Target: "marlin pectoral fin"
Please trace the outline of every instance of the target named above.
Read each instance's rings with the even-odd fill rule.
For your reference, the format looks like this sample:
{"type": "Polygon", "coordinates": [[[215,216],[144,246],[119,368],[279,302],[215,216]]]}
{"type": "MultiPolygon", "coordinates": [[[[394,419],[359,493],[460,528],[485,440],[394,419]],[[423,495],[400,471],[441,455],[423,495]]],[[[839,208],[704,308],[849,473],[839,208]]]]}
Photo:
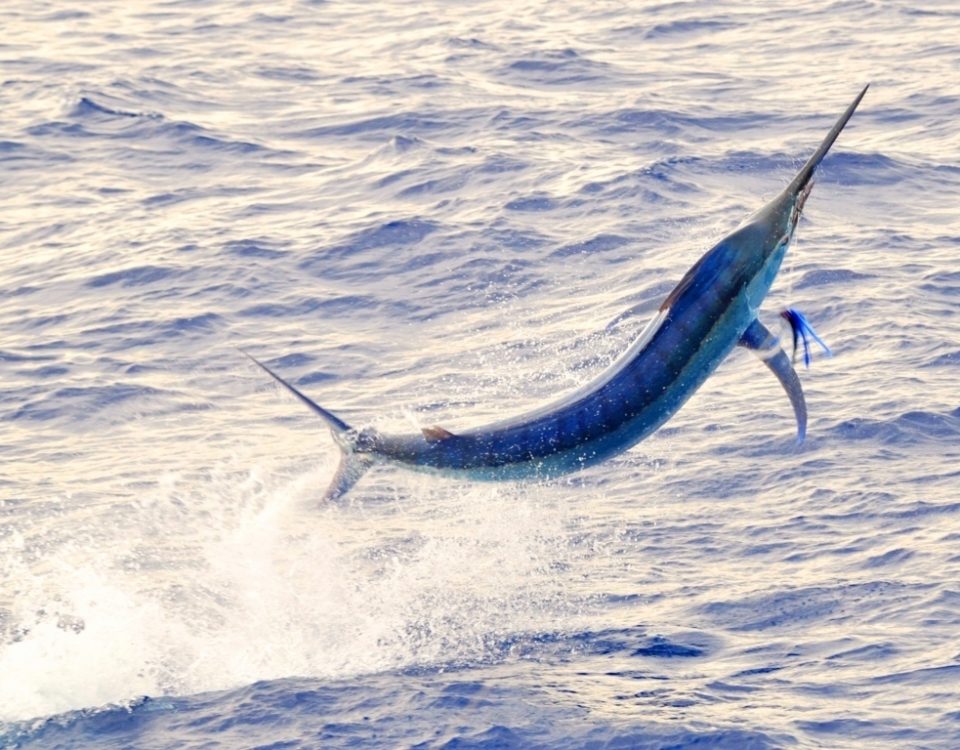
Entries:
{"type": "Polygon", "coordinates": [[[439,426],[433,426],[429,427],[424,427],[421,431],[425,439],[429,442],[437,442],[455,437],[455,435],[449,431],[439,426]]]}
{"type": "Polygon", "coordinates": [[[805,399],[799,379],[789,359],[780,346],[779,341],[758,319],[754,319],[737,343],[755,352],[776,376],[786,391],[794,410],[798,427],[798,443],[802,443],[806,434],[807,413],[805,399]]]}
{"type": "Polygon", "coordinates": [[[793,341],[793,362],[796,362],[796,356],[799,342],[802,341],[804,354],[803,356],[805,367],[809,368],[811,359],[810,346],[810,338],[817,342],[827,356],[832,356],[831,350],[817,334],[805,316],[797,310],[792,308],[787,308],[781,312],[781,316],[788,322],[791,328],[793,341]]]}

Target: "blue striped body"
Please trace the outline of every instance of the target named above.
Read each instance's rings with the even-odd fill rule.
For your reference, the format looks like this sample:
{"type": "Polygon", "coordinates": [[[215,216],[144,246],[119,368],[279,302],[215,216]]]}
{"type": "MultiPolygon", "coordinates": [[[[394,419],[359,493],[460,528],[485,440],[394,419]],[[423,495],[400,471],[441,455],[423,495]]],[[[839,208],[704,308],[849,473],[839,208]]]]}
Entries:
{"type": "MultiPolygon", "coordinates": [[[[645,438],[673,416],[737,344],[745,329],[756,316],[756,306],[769,289],[787,247],[768,247],[771,235],[761,221],[743,226],[705,254],[667,299],[651,326],[609,370],[592,383],[563,400],[524,415],[436,440],[420,436],[372,436],[372,453],[418,468],[467,472],[471,477],[496,479],[556,475],[590,466],[625,450],[645,438]]],[[[781,208],[779,199],[768,208],[781,208]]]]}
{"type": "MultiPolygon", "coordinates": [[[[503,479],[530,476],[552,476],[594,464],[631,447],[669,420],[739,343],[756,346],[757,335],[743,339],[746,330],[764,330],[756,315],[775,278],[813,184],[811,177],[868,90],[864,87],[787,187],[780,194],[700,258],[661,305],[660,314],[620,360],[594,382],[565,399],[528,414],[456,435],[435,428],[424,431],[424,435],[391,437],[372,432],[362,434],[353,449],[359,453],[400,462],[416,468],[465,472],[476,478],[503,479]]],[[[783,379],[785,367],[777,363],[773,370],[783,379]]],[[[805,408],[797,400],[795,404],[805,417],[805,408]]]]}
{"type": "Polygon", "coordinates": [[[812,175],[866,93],[866,86],[842,115],[790,184],[775,198],[699,259],[661,305],[659,314],[617,362],[597,380],[560,401],[526,414],[456,435],[436,427],[425,429],[422,435],[390,436],[371,430],[355,431],[344,421],[316,403],[256,359],[252,360],[326,422],[342,451],[340,464],[325,497],[333,500],[348,491],[375,460],[388,460],[423,470],[450,471],[481,479],[501,479],[553,476],[592,465],[632,447],[671,418],[739,343],[758,351],[787,390],[797,416],[800,439],[805,431],[806,411],[801,387],[788,360],[756,315],[777,274],[812,185],[812,175]]]}

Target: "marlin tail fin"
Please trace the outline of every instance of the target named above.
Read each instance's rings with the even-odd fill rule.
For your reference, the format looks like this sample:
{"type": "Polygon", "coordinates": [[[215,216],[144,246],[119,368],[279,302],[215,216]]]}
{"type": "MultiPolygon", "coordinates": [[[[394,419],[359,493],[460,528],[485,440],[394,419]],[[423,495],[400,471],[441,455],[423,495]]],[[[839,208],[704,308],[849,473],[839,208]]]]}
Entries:
{"type": "Polygon", "coordinates": [[[309,408],[321,417],[330,430],[341,453],[338,466],[330,485],[324,495],[323,501],[334,501],[343,496],[363,475],[373,463],[373,458],[369,455],[359,454],[354,451],[354,439],[357,433],[348,424],[331,412],[316,403],[249,353],[241,350],[250,360],[296,397],[309,408]]]}

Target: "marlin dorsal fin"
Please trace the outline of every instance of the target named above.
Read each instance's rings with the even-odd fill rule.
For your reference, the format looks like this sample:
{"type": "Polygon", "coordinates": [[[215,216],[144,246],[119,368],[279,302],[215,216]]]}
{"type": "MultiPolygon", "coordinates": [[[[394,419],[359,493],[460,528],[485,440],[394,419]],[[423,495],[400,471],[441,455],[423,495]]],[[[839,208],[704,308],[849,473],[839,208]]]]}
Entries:
{"type": "Polygon", "coordinates": [[[455,437],[455,435],[449,431],[439,426],[422,427],[422,433],[427,442],[437,442],[455,437]]]}

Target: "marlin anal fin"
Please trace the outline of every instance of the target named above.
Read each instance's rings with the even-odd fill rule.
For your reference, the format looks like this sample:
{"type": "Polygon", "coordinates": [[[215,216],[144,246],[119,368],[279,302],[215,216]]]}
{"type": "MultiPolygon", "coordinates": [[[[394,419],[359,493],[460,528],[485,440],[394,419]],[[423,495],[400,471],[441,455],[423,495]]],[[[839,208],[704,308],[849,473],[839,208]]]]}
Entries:
{"type": "Polygon", "coordinates": [[[427,442],[437,442],[455,437],[455,435],[449,431],[439,426],[423,427],[421,431],[427,442]]]}
{"type": "Polygon", "coordinates": [[[789,359],[780,346],[779,339],[770,332],[758,319],[754,319],[745,331],[738,343],[758,355],[778,379],[784,388],[793,406],[798,428],[798,444],[804,440],[806,431],[807,415],[805,399],[800,381],[789,359]]]}
{"type": "Polygon", "coordinates": [[[811,361],[810,344],[811,337],[821,347],[827,356],[832,356],[831,350],[818,335],[804,315],[796,309],[787,308],[781,312],[781,317],[785,319],[791,327],[793,343],[793,352],[792,359],[795,364],[799,344],[802,340],[804,364],[808,369],[811,361]]]}

